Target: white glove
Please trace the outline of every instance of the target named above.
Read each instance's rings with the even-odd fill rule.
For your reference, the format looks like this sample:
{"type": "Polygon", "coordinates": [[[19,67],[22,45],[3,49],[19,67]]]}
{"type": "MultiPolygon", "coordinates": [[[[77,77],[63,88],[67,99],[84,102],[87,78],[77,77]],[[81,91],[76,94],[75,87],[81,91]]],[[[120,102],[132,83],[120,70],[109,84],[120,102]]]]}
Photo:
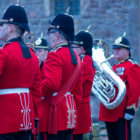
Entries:
{"type": "Polygon", "coordinates": [[[126,113],[125,112],[124,119],[129,120],[133,119],[135,117],[133,115],[126,113]]]}

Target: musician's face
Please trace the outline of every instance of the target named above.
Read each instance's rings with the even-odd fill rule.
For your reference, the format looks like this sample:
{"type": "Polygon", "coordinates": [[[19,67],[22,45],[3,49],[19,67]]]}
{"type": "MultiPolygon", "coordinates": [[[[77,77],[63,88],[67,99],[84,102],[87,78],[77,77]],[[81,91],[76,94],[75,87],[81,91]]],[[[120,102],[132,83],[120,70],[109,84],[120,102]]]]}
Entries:
{"type": "Polygon", "coordinates": [[[1,24],[0,25],[0,40],[4,42],[6,42],[7,41],[9,36],[10,28],[10,26],[12,25],[3,23],[1,24]]]}
{"type": "Polygon", "coordinates": [[[58,32],[57,31],[52,29],[52,30],[49,31],[48,34],[50,42],[51,47],[54,48],[55,48],[56,44],[57,46],[57,42],[58,36],[57,38],[58,34],[57,35],[58,32]]]}
{"type": "Polygon", "coordinates": [[[84,52],[83,51],[83,47],[75,44],[73,44],[72,47],[73,49],[79,56],[83,54],[84,52]]]}
{"type": "Polygon", "coordinates": [[[129,51],[127,49],[123,48],[116,48],[112,50],[114,51],[114,57],[117,61],[121,61],[126,58],[129,57],[129,51]]]}
{"type": "Polygon", "coordinates": [[[40,63],[46,60],[48,54],[48,50],[42,49],[36,49],[36,53],[38,57],[39,61],[39,64],[42,64],[40,63]]]}

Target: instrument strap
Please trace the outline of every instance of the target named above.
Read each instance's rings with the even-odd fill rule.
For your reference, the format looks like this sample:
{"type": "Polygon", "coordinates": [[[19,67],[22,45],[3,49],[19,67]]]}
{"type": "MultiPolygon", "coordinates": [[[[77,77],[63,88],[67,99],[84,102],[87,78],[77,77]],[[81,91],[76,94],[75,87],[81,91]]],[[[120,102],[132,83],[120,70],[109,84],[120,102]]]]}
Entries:
{"type": "Polygon", "coordinates": [[[46,101],[50,104],[48,118],[48,133],[51,134],[57,134],[57,104],[61,102],[64,97],[66,93],[67,92],[71,89],[69,88],[73,88],[75,84],[76,84],[80,74],[81,65],[81,61],[79,57],[77,57],[78,63],[76,66],[74,71],[72,75],[62,88],[60,90],[57,95],[58,96],[53,96],[46,101]]]}

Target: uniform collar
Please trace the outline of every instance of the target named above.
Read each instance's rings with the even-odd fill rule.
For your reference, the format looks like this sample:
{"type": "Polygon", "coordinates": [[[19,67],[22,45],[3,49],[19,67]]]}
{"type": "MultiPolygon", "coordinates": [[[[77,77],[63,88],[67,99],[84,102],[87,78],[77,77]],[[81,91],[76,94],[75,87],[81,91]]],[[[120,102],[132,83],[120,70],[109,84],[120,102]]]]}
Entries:
{"type": "Polygon", "coordinates": [[[117,64],[120,64],[128,60],[129,58],[130,57],[126,57],[126,58],[122,60],[117,62],[117,64]]]}
{"type": "Polygon", "coordinates": [[[18,38],[14,38],[7,41],[7,43],[15,42],[19,42],[20,45],[22,49],[23,57],[26,58],[31,58],[32,57],[28,47],[26,45],[23,41],[21,37],[16,37],[18,38]]]}
{"type": "Polygon", "coordinates": [[[20,37],[16,37],[18,38],[14,38],[9,40],[3,44],[2,48],[7,44],[11,43],[12,42],[18,42],[22,41],[22,38],[20,37]]]}
{"type": "Polygon", "coordinates": [[[19,41],[18,42],[22,41],[22,38],[20,37],[16,37],[18,38],[14,38],[7,41],[7,43],[15,42],[19,41]]]}
{"type": "Polygon", "coordinates": [[[61,43],[57,45],[53,48],[56,49],[62,47],[68,47],[68,43],[61,43]]]}
{"type": "Polygon", "coordinates": [[[72,62],[75,66],[77,63],[77,59],[73,50],[71,46],[71,43],[69,42],[64,42],[66,43],[61,43],[55,46],[56,47],[52,49],[55,50],[56,50],[62,47],[68,47],[70,51],[72,59],[72,62]]]}
{"type": "Polygon", "coordinates": [[[83,54],[80,56],[82,63],[85,56],[85,54],[83,54]]]}

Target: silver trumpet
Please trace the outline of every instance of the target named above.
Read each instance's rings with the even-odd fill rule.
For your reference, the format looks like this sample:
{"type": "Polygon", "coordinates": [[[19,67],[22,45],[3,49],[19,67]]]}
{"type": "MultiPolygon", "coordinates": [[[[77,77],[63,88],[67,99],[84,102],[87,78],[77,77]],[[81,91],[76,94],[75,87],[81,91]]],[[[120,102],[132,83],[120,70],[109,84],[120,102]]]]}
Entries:
{"type": "MultiPolygon", "coordinates": [[[[109,109],[113,109],[119,106],[123,100],[126,92],[126,88],[125,84],[121,79],[113,70],[111,66],[108,61],[110,59],[114,56],[113,55],[107,59],[105,58],[104,49],[106,49],[105,45],[105,41],[101,40],[94,40],[97,42],[95,46],[95,43],[93,49],[93,53],[92,57],[96,67],[96,71],[93,83],[92,91],[95,96],[100,100],[105,107],[109,109]],[[115,92],[118,91],[117,93],[115,92]]],[[[107,50],[109,50],[108,48],[107,50]]]]}

